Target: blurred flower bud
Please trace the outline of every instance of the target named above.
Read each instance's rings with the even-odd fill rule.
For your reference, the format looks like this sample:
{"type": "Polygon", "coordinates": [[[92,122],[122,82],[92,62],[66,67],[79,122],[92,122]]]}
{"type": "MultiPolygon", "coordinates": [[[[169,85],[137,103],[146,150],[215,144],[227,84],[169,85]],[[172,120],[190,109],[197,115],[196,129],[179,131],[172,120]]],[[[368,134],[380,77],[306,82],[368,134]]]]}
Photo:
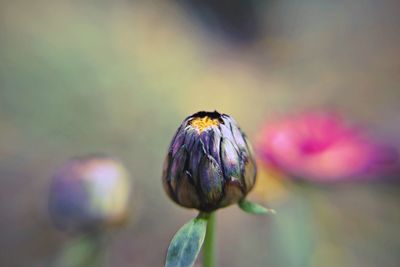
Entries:
{"type": "Polygon", "coordinates": [[[124,166],[114,158],[106,156],[87,156],[74,158],[69,161],[63,166],[57,170],[53,178],[50,190],[49,204],[50,214],[57,227],[63,230],[70,232],[88,231],[107,226],[114,226],[122,223],[126,220],[128,212],[127,207],[130,189],[130,181],[128,173],[124,166]]]}
{"type": "Polygon", "coordinates": [[[249,141],[233,119],[230,116],[216,112],[199,112],[185,119],[177,131],[172,141],[164,164],[162,180],[164,188],[168,195],[173,201],[182,206],[208,212],[233,204],[244,198],[254,185],[256,176],[256,167],[249,141]]]}

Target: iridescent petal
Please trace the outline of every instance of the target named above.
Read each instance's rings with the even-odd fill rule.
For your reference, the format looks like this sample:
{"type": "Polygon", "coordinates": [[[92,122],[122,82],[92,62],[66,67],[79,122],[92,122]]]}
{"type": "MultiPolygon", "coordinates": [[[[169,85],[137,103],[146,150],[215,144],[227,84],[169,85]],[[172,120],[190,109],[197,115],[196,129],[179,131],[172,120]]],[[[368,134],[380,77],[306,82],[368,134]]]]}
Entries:
{"type": "Polygon", "coordinates": [[[170,150],[172,153],[172,157],[176,156],[175,155],[182,146],[184,144],[185,138],[185,132],[183,131],[178,131],[174,140],[171,144],[170,150]]]}
{"type": "Polygon", "coordinates": [[[244,159],[244,165],[243,178],[247,192],[251,190],[255,183],[256,175],[257,171],[255,162],[251,157],[244,159]]]}
{"type": "Polygon", "coordinates": [[[190,152],[190,159],[188,169],[190,172],[192,176],[192,178],[196,186],[200,185],[199,184],[199,167],[201,159],[206,155],[206,153],[203,142],[201,140],[197,140],[192,149],[190,152]]]}
{"type": "Polygon", "coordinates": [[[254,151],[250,142],[246,136],[247,135],[243,135],[245,143],[246,143],[247,152],[246,154],[252,157],[253,157],[254,153],[254,151]]]}
{"type": "Polygon", "coordinates": [[[164,180],[168,181],[169,179],[169,167],[171,163],[171,152],[169,152],[165,158],[163,165],[162,174],[162,180],[164,180]]]}
{"type": "Polygon", "coordinates": [[[222,137],[229,140],[233,143],[235,143],[235,139],[234,138],[231,130],[230,127],[229,121],[225,120],[227,121],[223,123],[225,124],[220,124],[220,129],[222,137]]]}
{"type": "Polygon", "coordinates": [[[222,165],[225,177],[225,180],[229,181],[234,179],[239,180],[241,179],[240,158],[237,151],[233,145],[229,140],[225,139],[223,139],[221,145],[221,149],[220,153],[221,155],[222,165]]]}
{"type": "Polygon", "coordinates": [[[177,192],[177,198],[180,204],[185,207],[192,208],[199,208],[200,206],[200,200],[194,184],[192,182],[192,178],[189,172],[184,172],[186,173],[182,174],[177,192]]]}
{"type": "Polygon", "coordinates": [[[220,203],[220,207],[224,207],[237,202],[242,199],[244,195],[241,183],[239,181],[235,180],[229,182],[225,184],[224,188],[225,192],[224,196],[220,203]]]}
{"type": "Polygon", "coordinates": [[[180,183],[180,179],[185,167],[186,162],[188,155],[187,151],[185,146],[182,146],[178,151],[174,157],[172,161],[170,172],[169,182],[172,189],[175,193],[178,186],[178,183],[180,183]]]}
{"type": "Polygon", "coordinates": [[[222,187],[224,182],[222,172],[217,163],[212,157],[205,155],[202,159],[200,163],[199,170],[200,186],[203,193],[205,197],[204,201],[208,204],[212,204],[215,205],[220,199],[222,195],[223,188],[222,187]]]}
{"type": "Polygon", "coordinates": [[[185,137],[184,143],[188,151],[191,151],[198,138],[198,134],[195,129],[187,127],[185,137]]]}
{"type": "Polygon", "coordinates": [[[244,139],[244,135],[239,128],[232,124],[231,125],[231,129],[236,143],[239,148],[240,151],[247,151],[247,149],[246,144],[244,139]]]}
{"type": "Polygon", "coordinates": [[[217,127],[213,127],[212,131],[203,132],[200,136],[201,139],[204,144],[204,147],[208,155],[212,156],[217,162],[219,165],[220,163],[220,158],[219,154],[221,135],[219,130],[217,127]]]}

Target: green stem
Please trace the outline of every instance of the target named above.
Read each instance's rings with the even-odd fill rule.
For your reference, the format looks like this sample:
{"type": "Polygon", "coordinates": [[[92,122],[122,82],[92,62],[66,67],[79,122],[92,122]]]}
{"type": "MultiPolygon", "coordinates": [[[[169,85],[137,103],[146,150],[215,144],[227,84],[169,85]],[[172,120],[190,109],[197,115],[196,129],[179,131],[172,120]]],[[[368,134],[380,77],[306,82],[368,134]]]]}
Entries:
{"type": "Polygon", "coordinates": [[[216,221],[215,212],[213,212],[209,214],[207,225],[206,233],[203,250],[203,267],[215,267],[216,265],[216,248],[215,244],[216,238],[215,234],[216,230],[215,231],[216,221]]]}
{"type": "Polygon", "coordinates": [[[103,265],[103,251],[104,247],[102,234],[97,232],[98,233],[92,233],[85,235],[83,235],[67,243],[55,261],[51,266],[54,267],[99,267],[103,265]]]}

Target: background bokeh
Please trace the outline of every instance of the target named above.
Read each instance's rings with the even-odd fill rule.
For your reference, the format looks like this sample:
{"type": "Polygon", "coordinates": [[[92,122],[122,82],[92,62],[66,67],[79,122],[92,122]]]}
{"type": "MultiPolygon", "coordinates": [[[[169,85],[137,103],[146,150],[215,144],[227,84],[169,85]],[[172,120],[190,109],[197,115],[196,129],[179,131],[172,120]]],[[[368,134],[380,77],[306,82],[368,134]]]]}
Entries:
{"type": "MultiPolygon", "coordinates": [[[[0,8],[0,266],[42,266],[62,247],[68,237],[56,231],[50,221],[47,209],[49,184],[53,171],[72,156],[95,152],[106,152],[120,158],[131,172],[134,179],[131,223],[115,233],[109,244],[108,266],[162,266],[169,241],[178,228],[197,213],[175,206],[164,194],[160,180],[163,158],[176,128],[185,117],[199,110],[216,110],[232,115],[252,140],[256,137],[261,124],[284,114],[313,109],[333,109],[368,128],[376,136],[398,147],[400,138],[400,3],[396,1],[276,1],[194,1],[9,1],[1,0],[0,8]]],[[[391,267],[400,266],[400,216],[398,184],[377,182],[351,183],[329,187],[315,187],[283,184],[261,171],[259,180],[270,179],[274,182],[264,182],[249,196],[254,200],[267,203],[279,212],[275,217],[255,217],[243,214],[236,206],[221,210],[218,214],[219,259],[221,266],[321,267],[380,266],[391,267]]]]}

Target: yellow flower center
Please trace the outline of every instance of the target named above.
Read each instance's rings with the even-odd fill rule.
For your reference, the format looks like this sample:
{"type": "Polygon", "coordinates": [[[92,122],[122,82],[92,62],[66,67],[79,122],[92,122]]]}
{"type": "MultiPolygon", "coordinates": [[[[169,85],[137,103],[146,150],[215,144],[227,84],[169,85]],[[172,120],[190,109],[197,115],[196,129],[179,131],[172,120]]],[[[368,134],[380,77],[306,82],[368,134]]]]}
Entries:
{"type": "Polygon", "coordinates": [[[210,117],[206,116],[204,117],[199,117],[192,120],[191,120],[189,124],[194,128],[196,128],[199,133],[203,132],[204,131],[213,126],[218,126],[220,122],[219,121],[218,119],[211,119],[210,117]]]}

